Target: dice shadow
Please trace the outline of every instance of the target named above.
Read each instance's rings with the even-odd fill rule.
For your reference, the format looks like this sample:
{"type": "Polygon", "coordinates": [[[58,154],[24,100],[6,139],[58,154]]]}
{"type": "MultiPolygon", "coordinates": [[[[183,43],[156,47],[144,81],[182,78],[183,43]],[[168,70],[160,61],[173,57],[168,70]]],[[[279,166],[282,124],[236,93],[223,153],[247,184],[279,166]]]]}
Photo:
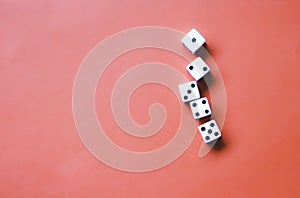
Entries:
{"type": "Polygon", "coordinates": [[[226,144],[224,138],[223,139],[221,135],[220,139],[219,137],[216,142],[215,141],[215,145],[214,142],[208,143],[209,146],[212,147],[213,150],[217,152],[219,152],[226,148],[226,144]]]}
{"type": "Polygon", "coordinates": [[[198,120],[199,124],[200,125],[205,123],[211,120],[211,115],[209,115],[207,116],[202,118],[198,120]]]}
{"type": "Polygon", "coordinates": [[[195,56],[200,57],[204,60],[208,59],[211,55],[210,56],[211,52],[211,51],[209,47],[205,42],[194,54],[195,56]]]}
{"type": "Polygon", "coordinates": [[[208,87],[213,85],[215,81],[213,77],[209,71],[204,77],[197,81],[197,84],[200,91],[208,91],[208,87]]]}

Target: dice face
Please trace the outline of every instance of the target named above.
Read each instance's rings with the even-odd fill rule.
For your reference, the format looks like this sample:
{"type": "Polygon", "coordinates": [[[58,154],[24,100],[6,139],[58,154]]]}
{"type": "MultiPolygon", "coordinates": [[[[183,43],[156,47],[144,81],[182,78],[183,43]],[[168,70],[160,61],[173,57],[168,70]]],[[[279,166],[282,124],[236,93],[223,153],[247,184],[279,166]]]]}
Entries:
{"type": "Polygon", "coordinates": [[[205,43],[205,39],[197,30],[193,28],[193,29],[188,32],[182,39],[181,41],[185,47],[187,47],[193,54],[205,43]]]}
{"type": "Polygon", "coordinates": [[[207,74],[210,70],[210,69],[206,63],[199,57],[198,57],[189,64],[186,68],[186,69],[193,78],[197,81],[207,74]]]}
{"type": "Polygon", "coordinates": [[[191,81],[186,83],[181,84],[178,86],[182,101],[185,102],[187,102],[195,100],[200,98],[200,94],[198,89],[197,82],[195,81],[191,81]]]}
{"type": "Polygon", "coordinates": [[[190,102],[190,106],[193,116],[195,119],[199,119],[205,117],[209,115],[211,115],[211,109],[208,101],[206,97],[204,97],[190,102]]]}
{"type": "Polygon", "coordinates": [[[213,141],[221,137],[221,133],[219,129],[215,120],[211,120],[199,126],[198,129],[205,143],[208,143],[213,141]]]}

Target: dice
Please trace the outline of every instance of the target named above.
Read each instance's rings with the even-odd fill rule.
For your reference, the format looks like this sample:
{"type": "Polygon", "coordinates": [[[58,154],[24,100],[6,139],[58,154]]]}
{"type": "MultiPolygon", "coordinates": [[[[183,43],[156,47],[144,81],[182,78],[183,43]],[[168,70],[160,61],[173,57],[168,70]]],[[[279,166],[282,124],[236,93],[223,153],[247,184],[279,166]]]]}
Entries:
{"type": "MultiPolygon", "coordinates": [[[[197,85],[197,81],[204,77],[210,70],[209,66],[199,57],[196,57],[190,64],[186,66],[186,70],[190,73],[189,74],[196,80],[185,83],[179,85],[179,90],[182,101],[186,103],[188,102],[192,112],[194,119],[200,119],[204,117],[208,116],[212,114],[210,106],[208,101],[206,97],[200,98],[199,90],[197,85]]],[[[201,47],[201,46],[205,44],[206,40],[197,30],[193,28],[193,29],[188,32],[181,40],[183,44],[191,53],[195,54],[201,47]]],[[[216,140],[221,137],[221,132],[217,125],[216,120],[211,120],[199,126],[198,129],[205,143],[210,143],[216,140]]]]}
{"type": "Polygon", "coordinates": [[[197,82],[195,81],[191,81],[186,83],[181,84],[178,86],[182,101],[185,102],[187,102],[195,100],[200,98],[200,94],[198,89],[197,82]]]}
{"type": "Polygon", "coordinates": [[[205,117],[209,115],[211,115],[211,109],[208,101],[206,97],[205,97],[198,99],[191,102],[190,101],[190,106],[193,116],[195,119],[199,119],[205,117]]]}
{"type": "Polygon", "coordinates": [[[187,66],[186,65],[186,69],[193,78],[197,81],[207,74],[210,70],[210,69],[206,63],[199,57],[195,59],[187,66]]]}
{"type": "Polygon", "coordinates": [[[185,47],[186,47],[194,54],[206,41],[204,37],[194,28],[188,32],[182,39],[181,41],[185,47]]]}
{"type": "Polygon", "coordinates": [[[211,120],[199,126],[198,129],[205,143],[208,143],[213,141],[221,137],[221,133],[219,129],[215,120],[211,120]]]}

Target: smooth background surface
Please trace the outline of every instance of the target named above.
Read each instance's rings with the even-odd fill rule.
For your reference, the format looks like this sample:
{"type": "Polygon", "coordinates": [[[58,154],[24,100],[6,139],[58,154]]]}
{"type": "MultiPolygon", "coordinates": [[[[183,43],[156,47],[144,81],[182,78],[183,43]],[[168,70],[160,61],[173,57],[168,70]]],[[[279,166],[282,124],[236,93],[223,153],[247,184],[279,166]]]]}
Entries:
{"type": "MultiPolygon", "coordinates": [[[[299,197],[300,167],[299,145],[300,95],[299,91],[300,83],[300,1],[280,1],[156,1],[87,1],[79,0],[29,1],[1,0],[0,5],[0,132],[0,197],[299,197]],[[112,34],[128,28],[145,25],[166,26],[186,32],[192,27],[197,27],[206,38],[209,49],[223,76],[227,92],[228,108],[223,134],[224,142],[222,149],[212,151],[203,160],[197,157],[201,139],[198,133],[190,148],[176,161],[167,167],[154,172],[135,174],[115,170],[97,161],[86,149],[77,134],[73,120],[71,104],[73,82],[81,62],[87,53],[100,41],[112,34]]],[[[159,52],[152,56],[160,60],[159,52]]],[[[148,143],[149,148],[155,147],[148,143]]]]}

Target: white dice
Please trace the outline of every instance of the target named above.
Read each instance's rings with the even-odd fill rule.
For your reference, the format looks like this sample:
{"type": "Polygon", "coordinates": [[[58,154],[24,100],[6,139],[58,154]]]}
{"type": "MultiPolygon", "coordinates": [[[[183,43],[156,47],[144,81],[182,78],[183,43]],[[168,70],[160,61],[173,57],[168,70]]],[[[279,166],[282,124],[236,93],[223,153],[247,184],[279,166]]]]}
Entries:
{"type": "Polygon", "coordinates": [[[186,83],[181,84],[178,86],[182,101],[185,102],[187,102],[195,100],[200,98],[200,94],[198,89],[197,82],[195,81],[191,81],[186,83]]]}
{"type": "Polygon", "coordinates": [[[211,120],[199,126],[198,129],[205,143],[208,143],[213,141],[221,137],[221,133],[219,129],[215,120],[211,120]]]}
{"type": "Polygon", "coordinates": [[[194,54],[206,41],[204,37],[195,29],[194,28],[188,32],[182,39],[181,41],[185,47],[186,47],[194,54]]]}
{"type": "Polygon", "coordinates": [[[211,109],[208,101],[206,97],[205,97],[198,99],[191,102],[190,101],[190,106],[193,116],[195,119],[199,119],[205,117],[209,115],[211,115],[211,109]]]}
{"type": "MultiPolygon", "coordinates": [[[[189,103],[194,119],[200,119],[204,117],[208,116],[212,114],[210,106],[207,97],[200,98],[199,90],[197,85],[197,81],[204,77],[210,70],[209,66],[204,62],[204,60],[199,57],[195,58],[190,64],[186,66],[186,70],[190,73],[189,74],[196,80],[185,83],[179,85],[179,90],[182,101],[186,103],[189,102],[189,103]]],[[[181,40],[183,44],[188,50],[194,54],[197,52],[206,41],[204,37],[194,28],[188,32],[181,40]]],[[[221,137],[221,133],[219,129],[215,120],[211,120],[199,126],[198,129],[205,143],[210,143],[216,140],[221,137]]]]}
{"type": "Polygon", "coordinates": [[[207,74],[210,70],[210,69],[206,63],[199,57],[195,59],[187,66],[186,65],[186,69],[193,78],[197,81],[207,74]]]}

